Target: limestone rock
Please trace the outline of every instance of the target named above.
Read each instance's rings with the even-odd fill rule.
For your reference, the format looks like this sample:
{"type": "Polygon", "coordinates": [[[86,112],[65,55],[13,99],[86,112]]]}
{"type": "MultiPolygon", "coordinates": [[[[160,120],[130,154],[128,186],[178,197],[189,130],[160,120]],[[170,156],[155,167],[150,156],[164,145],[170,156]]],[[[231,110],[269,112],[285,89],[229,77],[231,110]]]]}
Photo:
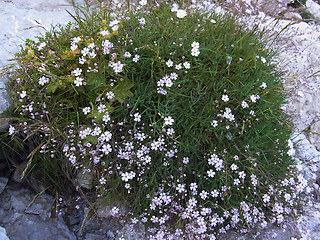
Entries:
{"type": "Polygon", "coordinates": [[[10,240],[7,236],[6,229],[2,227],[0,227],[0,240],[10,240]]]}
{"type": "Polygon", "coordinates": [[[308,135],[308,139],[311,144],[319,151],[320,151],[320,121],[316,121],[318,122],[314,122],[310,127],[310,131],[308,135]]]}

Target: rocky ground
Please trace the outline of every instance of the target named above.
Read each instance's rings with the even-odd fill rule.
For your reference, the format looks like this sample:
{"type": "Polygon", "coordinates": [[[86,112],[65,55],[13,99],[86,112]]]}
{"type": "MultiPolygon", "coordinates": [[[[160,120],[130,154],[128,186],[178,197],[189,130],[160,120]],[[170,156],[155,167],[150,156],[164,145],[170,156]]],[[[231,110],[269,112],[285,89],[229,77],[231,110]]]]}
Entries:
{"type": "MultiPolygon", "coordinates": [[[[320,6],[317,1],[306,1],[307,9],[300,9],[289,0],[227,0],[218,8],[208,5],[209,11],[231,11],[249,27],[259,22],[261,28],[265,28],[271,36],[272,47],[277,48],[280,54],[278,58],[279,68],[286,73],[284,82],[289,95],[288,103],[283,109],[292,117],[296,133],[294,137],[297,161],[302,163],[304,173],[310,184],[315,190],[312,200],[304,205],[302,216],[288,223],[287,230],[271,226],[257,237],[231,233],[224,239],[276,239],[287,240],[292,239],[315,240],[320,239],[320,215],[319,188],[320,134],[320,24],[320,6]]],[[[97,240],[102,239],[142,239],[143,226],[133,226],[126,224],[123,219],[115,219],[111,217],[109,212],[112,206],[101,206],[93,212],[88,203],[77,193],[63,197],[53,197],[40,189],[36,192],[29,186],[14,182],[3,173],[0,182],[0,236],[0,240],[12,239],[10,240],[75,239],[97,240]],[[90,219],[94,215],[99,218],[90,219]]],[[[0,68],[4,68],[11,61],[8,61],[18,49],[18,45],[22,43],[24,39],[33,37],[49,29],[51,24],[64,24],[71,20],[65,9],[72,11],[71,0],[58,0],[51,2],[44,0],[27,1],[23,0],[0,0],[0,68]]],[[[5,93],[5,75],[0,78],[0,113],[10,105],[5,93]]],[[[5,121],[0,120],[0,128],[5,128],[5,121]]]]}

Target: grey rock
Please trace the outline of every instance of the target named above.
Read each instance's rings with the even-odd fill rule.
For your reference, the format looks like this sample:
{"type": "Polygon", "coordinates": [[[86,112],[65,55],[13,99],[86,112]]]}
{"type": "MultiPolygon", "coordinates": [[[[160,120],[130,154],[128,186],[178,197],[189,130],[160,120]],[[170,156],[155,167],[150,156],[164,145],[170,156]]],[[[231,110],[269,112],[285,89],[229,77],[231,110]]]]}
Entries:
{"type": "Polygon", "coordinates": [[[133,225],[131,224],[127,224],[119,231],[118,232],[118,238],[122,238],[130,240],[138,240],[145,239],[145,233],[144,226],[141,224],[137,224],[133,225]]]}
{"type": "Polygon", "coordinates": [[[114,238],[115,237],[114,233],[110,230],[108,230],[106,234],[107,237],[110,238],[114,238]]]}
{"type": "Polygon", "coordinates": [[[11,240],[26,240],[30,239],[35,240],[41,240],[45,239],[54,240],[58,239],[65,240],[76,240],[75,234],[69,230],[62,218],[51,218],[51,211],[54,206],[54,201],[53,197],[47,194],[37,195],[30,190],[25,188],[21,188],[21,185],[10,183],[0,196],[0,224],[6,228],[7,234],[11,240]]]}
{"type": "Polygon", "coordinates": [[[0,177],[0,195],[6,186],[8,181],[8,178],[2,177],[0,177]]]}
{"type": "Polygon", "coordinates": [[[6,230],[5,228],[1,227],[0,228],[0,240],[10,240],[7,235],[6,230]]]}
{"type": "Polygon", "coordinates": [[[314,122],[310,127],[310,131],[308,135],[308,139],[311,144],[319,151],[320,151],[320,121],[316,121],[318,122],[314,122]]]}
{"type": "Polygon", "coordinates": [[[81,171],[77,174],[77,178],[76,181],[78,185],[84,188],[91,189],[92,187],[92,182],[93,180],[92,173],[91,173],[87,171],[81,171]]]}
{"type": "Polygon", "coordinates": [[[98,216],[99,217],[104,218],[108,218],[112,217],[112,213],[111,213],[113,208],[115,207],[119,209],[117,216],[124,216],[126,215],[128,211],[128,207],[126,206],[125,202],[113,201],[115,202],[112,202],[108,205],[101,204],[97,206],[96,212],[98,216]]]}

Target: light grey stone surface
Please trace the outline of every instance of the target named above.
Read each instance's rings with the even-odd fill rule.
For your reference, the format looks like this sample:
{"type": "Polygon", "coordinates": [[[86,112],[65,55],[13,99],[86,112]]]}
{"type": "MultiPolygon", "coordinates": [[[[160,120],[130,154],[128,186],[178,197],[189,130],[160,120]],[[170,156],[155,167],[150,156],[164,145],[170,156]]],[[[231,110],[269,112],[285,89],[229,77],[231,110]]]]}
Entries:
{"type": "Polygon", "coordinates": [[[9,185],[0,195],[0,225],[6,228],[7,236],[12,240],[41,240],[45,239],[54,240],[76,240],[75,234],[69,230],[67,226],[61,217],[59,218],[52,217],[51,213],[54,208],[54,199],[50,195],[42,194],[36,197],[36,193],[34,193],[30,190],[23,188],[19,185],[9,185]]]}
{"type": "Polygon", "coordinates": [[[2,227],[0,227],[0,240],[10,240],[7,235],[6,233],[6,229],[2,227]]]}

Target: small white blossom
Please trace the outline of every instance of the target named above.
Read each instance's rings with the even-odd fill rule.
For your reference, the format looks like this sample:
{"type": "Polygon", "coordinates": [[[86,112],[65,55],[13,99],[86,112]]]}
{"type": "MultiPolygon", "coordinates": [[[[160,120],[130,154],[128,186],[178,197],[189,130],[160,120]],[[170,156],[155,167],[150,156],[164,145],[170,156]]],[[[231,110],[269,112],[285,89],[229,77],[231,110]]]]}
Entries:
{"type": "Polygon", "coordinates": [[[141,115],[139,113],[135,113],[134,116],[134,121],[136,122],[140,122],[141,120],[141,115]]]}
{"type": "Polygon", "coordinates": [[[264,82],[263,82],[260,87],[264,89],[268,88],[267,87],[267,84],[264,82]]]}
{"type": "Polygon", "coordinates": [[[174,3],[171,9],[172,12],[177,12],[179,8],[178,4],[174,3]]]}
{"type": "Polygon", "coordinates": [[[184,157],[183,159],[183,163],[186,164],[190,163],[189,162],[189,158],[188,157],[184,157]]]}
{"type": "Polygon", "coordinates": [[[173,66],[173,62],[170,58],[166,63],[166,64],[168,67],[172,67],[173,66]]]}
{"type": "Polygon", "coordinates": [[[40,43],[38,47],[38,51],[40,51],[47,45],[45,44],[47,43],[44,42],[40,43]]]}
{"type": "Polygon", "coordinates": [[[27,95],[26,91],[22,91],[20,94],[20,97],[23,98],[27,96],[27,95]]]}
{"type": "Polygon", "coordinates": [[[200,46],[199,42],[193,42],[191,45],[192,48],[198,49],[200,46]]]}
{"type": "Polygon", "coordinates": [[[213,120],[212,122],[211,120],[211,126],[215,128],[216,127],[218,126],[218,121],[217,120],[213,120]]]}
{"type": "Polygon", "coordinates": [[[183,18],[187,15],[187,12],[185,10],[179,9],[176,11],[177,17],[182,19],[183,18]]]}
{"type": "Polygon", "coordinates": [[[50,82],[49,81],[49,79],[43,76],[39,78],[38,83],[42,86],[46,83],[50,82]]]}
{"type": "Polygon", "coordinates": [[[74,83],[77,87],[83,85],[83,80],[85,79],[78,77],[74,80],[74,83]]]}
{"type": "Polygon", "coordinates": [[[211,178],[213,178],[215,176],[215,172],[211,169],[207,171],[208,176],[211,178]]]}
{"type": "Polygon", "coordinates": [[[90,107],[86,107],[82,110],[85,115],[88,115],[86,114],[90,113],[91,110],[90,107]]]}
{"type": "Polygon", "coordinates": [[[229,99],[228,95],[222,95],[222,100],[225,102],[229,101],[229,99]]]}
{"type": "Polygon", "coordinates": [[[184,62],[183,64],[185,68],[186,69],[190,69],[190,65],[191,66],[189,62],[184,62]]]}
{"type": "Polygon", "coordinates": [[[134,59],[133,57],[133,62],[138,62],[138,61],[140,57],[139,55],[135,55],[134,59]]]}
{"type": "Polygon", "coordinates": [[[125,52],[123,56],[127,58],[130,58],[131,57],[131,53],[129,52],[125,52]]]}
{"type": "Polygon", "coordinates": [[[13,135],[15,131],[15,129],[11,124],[9,127],[9,135],[13,135]]]}
{"type": "Polygon", "coordinates": [[[193,48],[192,47],[191,54],[192,56],[196,56],[197,57],[200,53],[199,49],[193,48]]]}
{"type": "Polygon", "coordinates": [[[145,17],[144,19],[143,17],[139,19],[139,23],[142,25],[145,25],[146,21],[145,22],[145,17]]]}
{"type": "Polygon", "coordinates": [[[182,64],[180,63],[181,64],[178,64],[174,67],[178,70],[181,70],[182,68],[182,64]]]}
{"type": "Polygon", "coordinates": [[[172,125],[174,121],[174,119],[170,116],[166,117],[164,119],[165,122],[164,123],[165,127],[167,125],[172,125]]]}
{"type": "Polygon", "coordinates": [[[139,3],[141,6],[145,6],[147,4],[147,0],[140,0],[139,3]]]}
{"type": "Polygon", "coordinates": [[[270,200],[270,196],[266,194],[264,194],[263,197],[263,201],[264,203],[268,203],[270,200]]]}
{"type": "Polygon", "coordinates": [[[248,103],[244,101],[243,100],[241,104],[242,108],[246,108],[249,107],[248,103]]]}
{"type": "Polygon", "coordinates": [[[99,32],[101,33],[100,34],[103,36],[110,34],[108,30],[103,30],[99,32]]]}
{"type": "Polygon", "coordinates": [[[110,100],[114,98],[115,96],[115,94],[111,91],[109,91],[109,93],[108,91],[106,95],[107,99],[109,99],[110,100]]]}
{"type": "Polygon", "coordinates": [[[82,69],[78,68],[77,68],[70,73],[74,74],[76,76],[80,76],[82,72],[82,69]]]}

